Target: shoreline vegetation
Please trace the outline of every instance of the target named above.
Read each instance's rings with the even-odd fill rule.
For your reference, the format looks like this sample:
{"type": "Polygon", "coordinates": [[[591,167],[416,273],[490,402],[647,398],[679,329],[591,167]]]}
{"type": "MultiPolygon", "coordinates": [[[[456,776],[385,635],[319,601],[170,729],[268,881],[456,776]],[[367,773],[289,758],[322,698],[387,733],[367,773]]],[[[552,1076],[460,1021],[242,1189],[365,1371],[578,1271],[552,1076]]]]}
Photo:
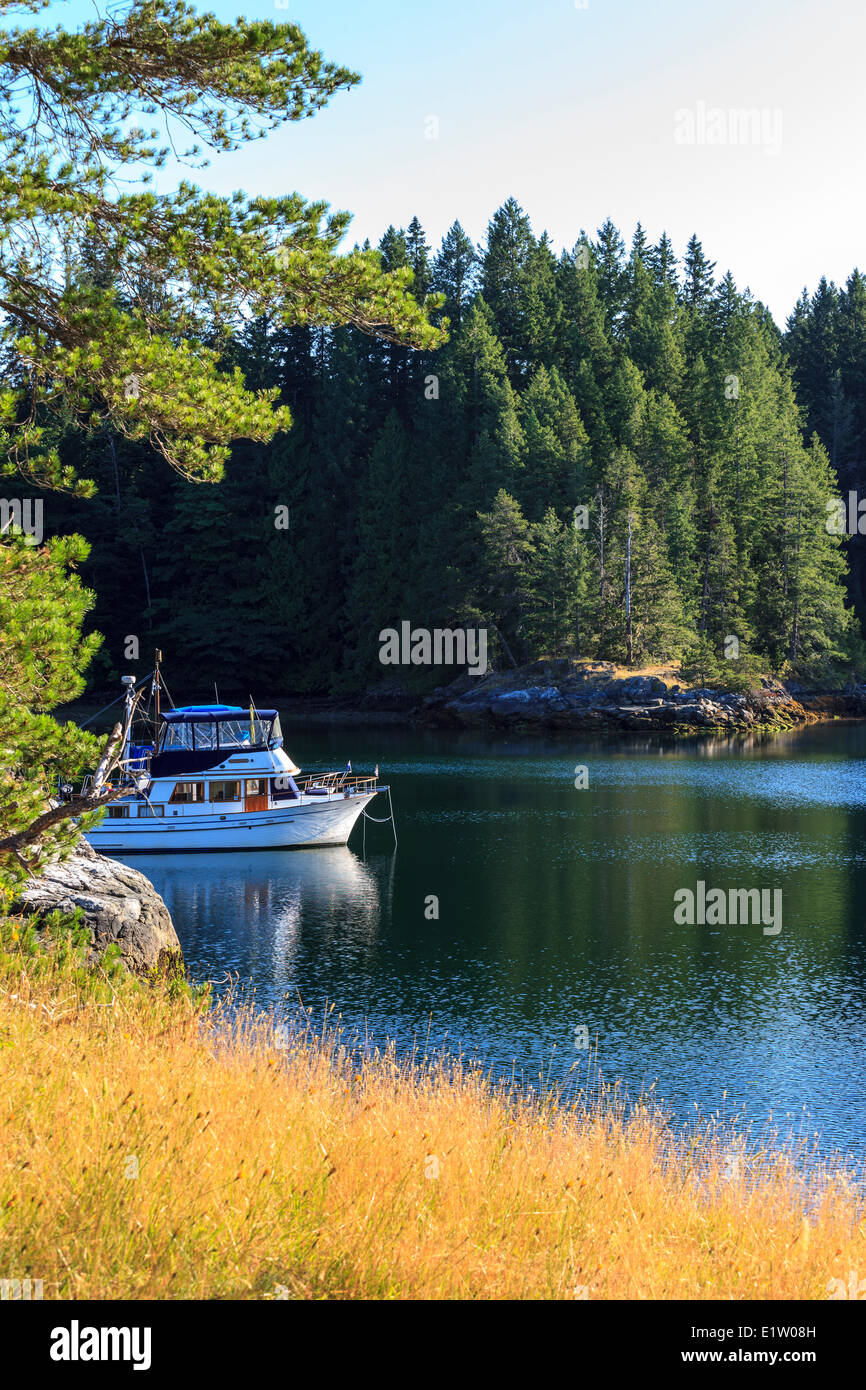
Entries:
{"type": "Polygon", "coordinates": [[[584,1059],[571,1093],[521,1093],[457,1059],[418,1056],[402,1061],[392,1052],[358,1055],[332,1014],[319,1027],[282,1024],[249,1008],[211,1007],[208,988],[191,986],[178,974],[136,978],[109,952],[95,968],[86,963],[86,932],[57,916],[41,933],[18,918],[0,919],[0,1212],[0,1262],[6,1277],[42,1279],[45,1298],[532,1299],[851,1298],[851,1274],[866,1264],[862,1176],[842,1158],[809,1163],[805,1143],[756,1140],[730,1117],[716,1115],[677,1137],[650,1095],[629,1108],[584,1059]]]}

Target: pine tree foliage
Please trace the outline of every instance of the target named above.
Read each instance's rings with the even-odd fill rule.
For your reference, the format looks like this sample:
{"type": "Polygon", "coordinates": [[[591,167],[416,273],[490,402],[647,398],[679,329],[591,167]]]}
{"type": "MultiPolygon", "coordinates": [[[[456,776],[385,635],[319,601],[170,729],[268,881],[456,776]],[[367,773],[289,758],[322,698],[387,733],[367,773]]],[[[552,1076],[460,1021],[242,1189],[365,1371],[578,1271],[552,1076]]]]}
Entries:
{"type": "Polygon", "coordinates": [[[203,145],[226,151],[317,111],[342,87],[351,88],[358,75],[324,60],[295,25],[240,19],[227,25],[179,0],[135,0],[86,22],[78,31],[11,27],[0,34],[0,293],[4,339],[15,369],[0,401],[9,466],[56,486],[89,490],[53,448],[44,418],[63,410],[66,420],[86,429],[97,418],[131,441],[144,440],[182,474],[195,479],[218,479],[233,442],[244,438],[266,443],[292,419],[273,389],[248,390],[240,370],[226,370],[220,352],[243,315],[275,314],[285,324],[346,324],[420,349],[442,340],[411,288],[422,269],[410,261],[385,270],[373,251],[338,252],[349,218],[294,194],[272,198],[218,197],[184,180],[174,193],[156,193],[139,171],[159,168],[183,136],[193,140],[185,155],[195,161],[203,145]],[[100,275],[88,274],[88,257],[99,264],[100,275]]]}

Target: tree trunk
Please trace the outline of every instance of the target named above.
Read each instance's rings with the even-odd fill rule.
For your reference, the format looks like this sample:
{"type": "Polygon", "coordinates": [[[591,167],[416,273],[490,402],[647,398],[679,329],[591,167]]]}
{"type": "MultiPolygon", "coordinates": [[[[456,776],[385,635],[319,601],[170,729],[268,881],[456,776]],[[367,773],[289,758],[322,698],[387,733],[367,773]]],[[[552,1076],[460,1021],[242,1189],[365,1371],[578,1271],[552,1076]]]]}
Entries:
{"type": "Polygon", "coordinates": [[[626,617],[626,632],[627,664],[630,668],[633,664],[633,641],[631,599],[631,551],[632,517],[629,512],[628,524],[625,595],[626,617]]]}

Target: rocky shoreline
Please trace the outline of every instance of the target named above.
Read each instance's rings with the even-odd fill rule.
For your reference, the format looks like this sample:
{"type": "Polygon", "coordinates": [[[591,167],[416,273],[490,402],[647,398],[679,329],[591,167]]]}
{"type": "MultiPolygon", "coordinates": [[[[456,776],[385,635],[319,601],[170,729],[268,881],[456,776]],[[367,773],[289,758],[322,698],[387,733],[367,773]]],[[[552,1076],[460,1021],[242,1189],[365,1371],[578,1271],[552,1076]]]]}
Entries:
{"type": "Polygon", "coordinates": [[[760,690],[737,693],[702,687],[686,687],[651,676],[616,677],[604,663],[577,666],[569,662],[545,661],[520,672],[494,673],[479,680],[465,677],[424,700],[421,722],[434,727],[656,731],[687,733],[694,730],[728,732],[758,728],[787,729],[835,717],[866,718],[866,686],[853,686],[838,692],[815,692],[765,679],[760,690]]]}
{"type": "Polygon", "coordinates": [[[390,679],[358,696],[274,697],[288,727],[293,721],[309,725],[381,726],[483,730],[581,730],[603,732],[653,731],[672,735],[784,730],[838,718],[866,719],[866,684],[851,684],[837,689],[820,689],[764,678],[759,689],[738,693],[707,687],[691,687],[654,675],[622,676],[613,663],[548,659],[520,669],[492,672],[482,677],[465,674],[427,695],[412,694],[399,679],[390,679]]]}

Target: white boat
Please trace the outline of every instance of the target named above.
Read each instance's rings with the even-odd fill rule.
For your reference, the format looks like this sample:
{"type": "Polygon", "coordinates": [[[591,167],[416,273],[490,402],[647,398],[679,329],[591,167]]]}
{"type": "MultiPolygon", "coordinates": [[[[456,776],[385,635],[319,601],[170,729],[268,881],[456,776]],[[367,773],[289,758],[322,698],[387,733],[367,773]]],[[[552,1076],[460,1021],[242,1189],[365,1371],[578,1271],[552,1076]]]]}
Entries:
{"type": "MultiPolygon", "coordinates": [[[[102,823],[86,832],[86,839],[99,853],[114,854],[197,851],[258,850],[345,845],[355,824],[371,800],[381,791],[390,792],[378,784],[378,766],[374,775],[353,775],[350,762],[345,771],[303,776],[284,749],[278,711],[216,704],[175,708],[156,715],[156,734],[152,744],[134,744],[131,735],[133,678],[127,676],[127,734],[120,775],[113,785],[120,794],[108,807],[102,823]]],[[[154,686],[158,699],[160,689],[157,669],[154,686]]]]}

